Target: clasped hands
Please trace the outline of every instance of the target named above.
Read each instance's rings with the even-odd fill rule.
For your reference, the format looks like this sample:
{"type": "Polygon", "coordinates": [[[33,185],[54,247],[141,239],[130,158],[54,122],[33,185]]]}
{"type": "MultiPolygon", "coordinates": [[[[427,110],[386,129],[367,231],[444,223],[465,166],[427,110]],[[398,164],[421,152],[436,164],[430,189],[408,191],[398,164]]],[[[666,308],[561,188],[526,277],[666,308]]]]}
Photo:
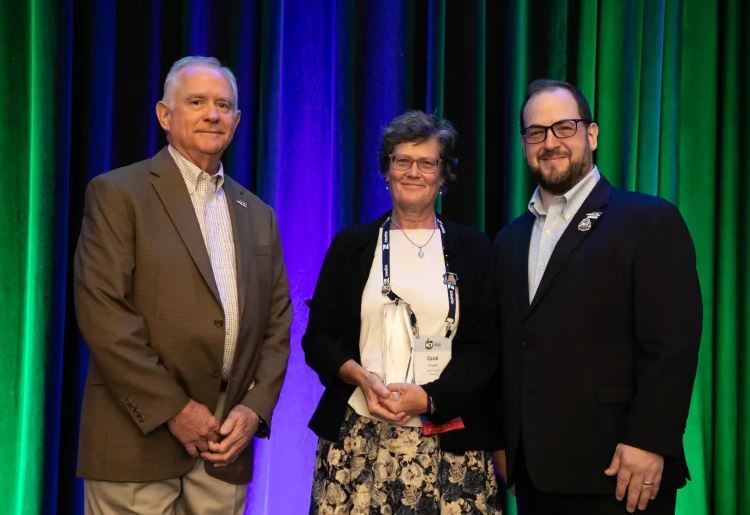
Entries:
{"type": "Polygon", "coordinates": [[[225,467],[234,462],[256,432],[259,426],[259,417],[253,410],[243,405],[239,404],[232,409],[221,426],[218,421],[206,406],[191,399],[188,403],[180,412],[167,422],[169,430],[184,447],[188,454],[193,457],[199,457],[211,463],[218,468],[225,467]]]}
{"type": "Polygon", "coordinates": [[[429,407],[428,395],[422,387],[418,385],[403,383],[393,383],[386,386],[376,374],[368,371],[364,375],[359,385],[364,394],[370,413],[388,421],[400,424],[404,423],[411,418],[426,412],[429,407]]]}

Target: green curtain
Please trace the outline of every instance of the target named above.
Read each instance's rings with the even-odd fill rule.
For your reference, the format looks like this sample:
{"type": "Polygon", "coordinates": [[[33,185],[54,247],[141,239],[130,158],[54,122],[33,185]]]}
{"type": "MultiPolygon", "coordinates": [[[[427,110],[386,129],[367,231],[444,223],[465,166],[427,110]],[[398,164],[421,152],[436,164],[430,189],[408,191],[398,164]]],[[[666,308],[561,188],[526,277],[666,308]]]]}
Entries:
{"type": "Polygon", "coordinates": [[[3,248],[0,258],[0,382],[4,386],[0,391],[0,431],[4,436],[0,449],[5,457],[0,468],[4,490],[0,498],[0,513],[40,513],[44,457],[45,382],[51,319],[51,306],[54,260],[53,252],[57,197],[55,175],[57,144],[55,136],[57,130],[55,41],[57,36],[54,3],[32,1],[13,9],[4,9],[0,18],[0,61],[3,71],[0,75],[0,150],[4,166],[0,190],[0,240],[3,248]]]}

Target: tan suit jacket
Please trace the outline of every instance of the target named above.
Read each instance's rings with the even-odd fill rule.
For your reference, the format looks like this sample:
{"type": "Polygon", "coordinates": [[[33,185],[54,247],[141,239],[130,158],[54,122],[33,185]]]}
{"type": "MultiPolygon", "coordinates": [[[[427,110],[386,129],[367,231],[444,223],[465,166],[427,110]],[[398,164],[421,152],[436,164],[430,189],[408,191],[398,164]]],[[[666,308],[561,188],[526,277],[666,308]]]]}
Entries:
{"type": "MultiPolygon", "coordinates": [[[[78,324],[92,354],[81,413],[78,474],[87,479],[118,481],[147,481],[178,477],[189,471],[195,462],[167,429],[166,422],[183,408],[191,398],[214,410],[219,396],[224,343],[224,315],[208,255],[185,183],[166,147],[153,158],[97,176],[88,184],[82,228],[76,251],[74,289],[78,324]]],[[[240,327],[222,420],[238,402],[250,407],[270,425],[286,370],[288,356],[291,315],[287,278],[273,209],[227,176],[224,186],[232,224],[236,254],[240,327]]],[[[252,472],[252,444],[231,466],[218,470],[206,464],[208,474],[237,485],[250,481],[252,472]]]]}

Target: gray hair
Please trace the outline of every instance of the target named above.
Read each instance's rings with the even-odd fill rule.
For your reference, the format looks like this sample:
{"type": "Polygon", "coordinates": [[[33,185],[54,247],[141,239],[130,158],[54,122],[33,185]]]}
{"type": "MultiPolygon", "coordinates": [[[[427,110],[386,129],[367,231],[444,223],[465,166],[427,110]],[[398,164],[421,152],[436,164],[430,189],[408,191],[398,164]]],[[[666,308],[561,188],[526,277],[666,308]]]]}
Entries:
{"type": "Polygon", "coordinates": [[[382,133],[378,157],[381,174],[385,176],[390,168],[391,154],[396,146],[401,143],[421,143],[435,137],[440,145],[440,157],[442,161],[441,173],[443,178],[449,180],[456,180],[455,169],[458,163],[454,153],[455,144],[458,136],[456,131],[450,122],[433,114],[427,114],[423,111],[413,110],[404,113],[394,118],[382,133]]]}
{"type": "Polygon", "coordinates": [[[234,104],[233,108],[236,112],[238,101],[238,91],[236,79],[232,71],[227,67],[222,65],[220,61],[214,57],[198,56],[186,56],[174,62],[171,67],[167,75],[164,83],[163,96],[162,101],[172,108],[172,93],[181,71],[190,66],[204,66],[218,70],[226,79],[230,84],[234,97],[234,104]]]}

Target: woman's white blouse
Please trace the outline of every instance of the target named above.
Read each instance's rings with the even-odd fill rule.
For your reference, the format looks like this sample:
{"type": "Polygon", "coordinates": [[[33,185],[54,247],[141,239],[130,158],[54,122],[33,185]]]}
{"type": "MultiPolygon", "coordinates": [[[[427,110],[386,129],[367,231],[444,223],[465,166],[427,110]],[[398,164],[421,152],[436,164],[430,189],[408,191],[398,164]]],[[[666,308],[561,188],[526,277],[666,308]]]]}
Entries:
{"type": "MultiPolygon", "coordinates": [[[[420,336],[444,336],[446,329],[445,321],[448,311],[447,289],[443,281],[445,265],[440,234],[438,228],[425,248],[423,258],[418,257],[418,248],[408,241],[401,230],[395,230],[391,225],[390,238],[391,289],[410,305],[417,318],[420,336]]],[[[380,292],[383,286],[382,267],[382,231],[381,227],[372,266],[361,298],[361,324],[359,345],[362,366],[384,379],[383,362],[383,307],[390,300],[380,292]]],[[[362,390],[358,387],[349,399],[349,404],[355,412],[361,416],[379,419],[369,413],[362,390]]],[[[406,231],[411,240],[420,245],[427,241],[432,233],[431,229],[411,229],[406,231]]],[[[419,417],[414,417],[405,424],[411,426],[421,426],[419,417]]],[[[456,320],[452,334],[456,332],[460,310],[457,294],[456,320]]]]}

